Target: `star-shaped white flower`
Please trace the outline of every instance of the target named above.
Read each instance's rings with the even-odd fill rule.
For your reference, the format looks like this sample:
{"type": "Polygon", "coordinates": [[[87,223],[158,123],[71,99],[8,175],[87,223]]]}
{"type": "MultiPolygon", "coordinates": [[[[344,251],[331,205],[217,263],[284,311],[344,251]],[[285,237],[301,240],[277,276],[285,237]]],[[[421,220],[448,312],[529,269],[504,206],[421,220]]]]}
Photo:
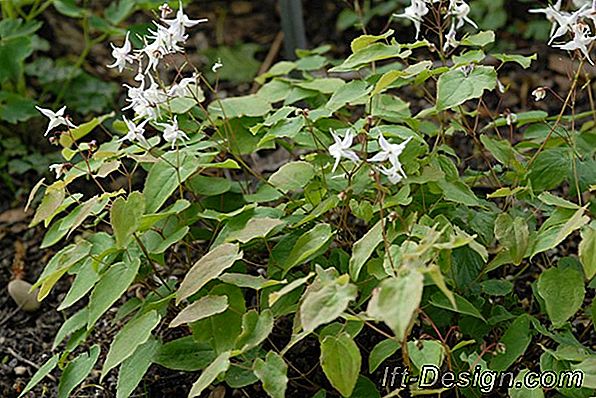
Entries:
{"type": "Polygon", "coordinates": [[[128,130],[126,135],[119,140],[121,141],[128,140],[132,142],[137,141],[143,145],[147,147],[148,143],[144,136],[145,129],[144,128],[147,123],[149,119],[144,120],[144,121],[137,125],[132,121],[128,120],[125,116],[122,116],[128,130]]]}
{"type": "Polygon", "coordinates": [[[127,32],[124,43],[122,47],[117,47],[112,43],[110,43],[112,49],[112,55],[116,62],[106,67],[113,68],[117,67],[120,74],[124,69],[127,63],[133,63],[134,59],[131,53],[132,48],[131,44],[129,40],[129,36],[130,32],[127,32]]]}
{"type": "Polygon", "coordinates": [[[56,179],[59,179],[64,172],[65,170],[65,164],[60,163],[58,164],[52,164],[49,166],[49,170],[55,173],[56,177],[56,179]]]}
{"type": "Polygon", "coordinates": [[[594,65],[594,64],[590,57],[589,50],[589,46],[596,38],[595,36],[590,36],[591,32],[589,26],[583,23],[577,23],[572,27],[574,35],[573,39],[569,42],[564,44],[556,44],[553,46],[565,50],[571,51],[579,49],[590,63],[590,64],[594,65]]]}
{"type": "Polygon", "coordinates": [[[182,38],[185,34],[185,28],[189,28],[194,26],[200,23],[203,23],[208,21],[206,18],[197,20],[192,20],[185,14],[183,10],[182,1],[180,1],[178,10],[175,19],[161,19],[164,23],[171,27],[173,33],[182,38]]]}
{"type": "Polygon", "coordinates": [[[65,105],[56,112],[51,111],[53,110],[42,108],[36,105],[36,109],[49,119],[49,123],[44,136],[45,136],[53,129],[61,125],[65,125],[72,128],[76,128],[76,126],[65,117],[64,114],[66,109],[65,105]]]}
{"type": "Polygon", "coordinates": [[[166,142],[170,142],[173,149],[177,140],[188,140],[189,138],[183,131],[179,129],[179,128],[176,116],[170,123],[158,123],[158,125],[164,128],[163,137],[166,142]]]}
{"type": "Polygon", "coordinates": [[[379,167],[380,172],[386,176],[387,176],[389,180],[392,184],[396,184],[400,182],[402,179],[406,177],[405,173],[401,167],[401,165],[396,165],[398,166],[392,166],[392,167],[388,169],[382,166],[379,167]]]}
{"type": "Polygon", "coordinates": [[[470,11],[470,7],[465,1],[461,0],[451,0],[449,8],[449,14],[453,16],[456,20],[455,24],[455,28],[458,29],[462,27],[466,21],[467,22],[474,27],[478,28],[475,22],[471,20],[468,16],[470,11]]]}
{"type": "Polygon", "coordinates": [[[393,14],[394,17],[399,18],[405,18],[413,22],[416,30],[416,39],[418,39],[420,33],[421,25],[424,15],[428,14],[429,10],[424,0],[412,0],[411,5],[405,8],[404,13],[400,14],[393,14]]]}
{"type": "Polygon", "coordinates": [[[399,144],[391,144],[385,139],[383,135],[380,135],[378,140],[380,148],[383,149],[370,159],[368,160],[371,162],[383,162],[389,160],[392,165],[400,165],[399,157],[412,137],[408,137],[406,140],[399,144]]]}
{"type": "Polygon", "coordinates": [[[357,155],[354,151],[350,149],[352,145],[354,134],[352,130],[348,130],[343,140],[337,135],[333,132],[331,132],[333,139],[336,142],[329,147],[329,152],[331,156],[335,158],[334,168],[333,166],[332,172],[334,172],[338,166],[342,158],[348,159],[357,164],[360,160],[357,155]]]}

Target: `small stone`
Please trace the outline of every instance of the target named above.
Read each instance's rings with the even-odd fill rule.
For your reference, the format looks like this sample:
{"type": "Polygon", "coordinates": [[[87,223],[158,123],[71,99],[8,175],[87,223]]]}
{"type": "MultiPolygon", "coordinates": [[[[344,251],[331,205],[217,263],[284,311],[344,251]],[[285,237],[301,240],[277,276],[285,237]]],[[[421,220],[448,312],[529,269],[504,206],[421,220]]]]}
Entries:
{"type": "Polygon", "coordinates": [[[27,372],[27,368],[23,366],[16,366],[13,370],[16,375],[19,376],[25,375],[27,372]]]}
{"type": "Polygon", "coordinates": [[[8,293],[22,310],[26,312],[32,312],[36,310],[40,307],[40,303],[37,299],[38,289],[36,289],[32,292],[30,292],[32,285],[24,280],[16,279],[9,282],[8,287],[8,293]]]}

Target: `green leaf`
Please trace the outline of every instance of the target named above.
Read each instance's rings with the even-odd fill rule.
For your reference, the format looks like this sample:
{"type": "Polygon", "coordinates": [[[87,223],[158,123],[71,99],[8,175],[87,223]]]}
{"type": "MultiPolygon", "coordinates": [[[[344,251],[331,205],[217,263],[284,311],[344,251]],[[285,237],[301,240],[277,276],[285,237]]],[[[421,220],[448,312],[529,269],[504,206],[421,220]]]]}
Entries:
{"type": "Polygon", "coordinates": [[[73,137],[75,141],[83,138],[94,130],[98,126],[106,120],[114,116],[114,112],[97,117],[96,117],[87,122],[80,125],[75,128],[71,129],[69,134],[64,134],[60,135],[59,144],[64,148],[70,148],[73,144],[73,137]]]}
{"type": "Polygon", "coordinates": [[[407,343],[409,357],[418,370],[421,370],[423,365],[434,365],[440,368],[441,365],[445,357],[445,349],[439,341],[433,340],[421,340],[417,343],[411,341],[407,343]]]}
{"type": "Polygon", "coordinates": [[[394,30],[390,29],[383,34],[379,35],[362,35],[358,37],[351,42],[351,49],[353,53],[355,53],[367,47],[372,44],[388,38],[394,34],[394,30]]]}
{"type": "Polygon", "coordinates": [[[111,3],[105,10],[105,17],[110,23],[114,25],[118,25],[128,17],[134,9],[137,0],[119,0],[111,3]]]}
{"type": "Polygon", "coordinates": [[[580,208],[564,223],[560,223],[553,225],[549,224],[550,217],[539,230],[537,234],[531,256],[532,257],[539,253],[555,248],[568,237],[571,233],[585,225],[590,221],[590,217],[584,214],[586,209],[580,208]]]}
{"type": "Polygon", "coordinates": [[[260,357],[254,363],[254,373],[263,384],[263,388],[271,398],[284,398],[285,396],[288,381],[287,372],[287,365],[281,356],[273,351],[269,351],[264,362],[260,357]]]}
{"type": "Polygon", "coordinates": [[[328,246],[332,240],[333,234],[330,224],[318,224],[310,230],[299,237],[290,253],[283,264],[281,264],[284,270],[282,277],[292,268],[296,266],[311,260],[323,252],[328,246]]]}
{"type": "Polygon", "coordinates": [[[444,294],[439,292],[433,295],[430,300],[430,304],[436,307],[445,309],[457,312],[462,314],[471,316],[482,320],[486,323],[485,319],[479,311],[474,305],[464,298],[454,293],[454,295],[456,306],[454,306],[450,301],[444,294]]]}
{"type": "Polygon", "coordinates": [[[256,290],[261,290],[268,287],[275,286],[281,284],[287,283],[287,281],[270,280],[266,279],[261,276],[255,276],[246,274],[238,273],[227,273],[218,277],[223,282],[240,287],[244,287],[249,288],[256,290]]]}
{"type": "Polygon", "coordinates": [[[143,344],[137,347],[133,354],[130,357],[123,361],[118,373],[117,390],[117,394],[116,398],[128,398],[139,384],[152,362],[161,344],[155,338],[151,338],[143,344]]]}
{"type": "Polygon", "coordinates": [[[581,371],[583,375],[583,383],[581,387],[591,389],[596,389],[596,356],[592,355],[580,363],[571,365],[571,369],[581,371]]]}
{"type": "Polygon", "coordinates": [[[239,249],[238,244],[225,243],[211,250],[194,264],[187,273],[177,292],[176,303],[177,305],[184,299],[199,291],[205,284],[212,280],[217,278],[221,273],[233,265],[235,262],[243,257],[243,253],[239,249]]]}
{"type": "Polygon", "coordinates": [[[139,226],[141,217],[144,213],[145,207],[145,200],[143,194],[135,191],[130,194],[126,200],[121,197],[118,198],[113,202],[110,213],[110,222],[114,231],[116,242],[118,248],[125,248],[128,244],[132,236],[139,226]]]}
{"type": "Polygon", "coordinates": [[[364,265],[376,248],[383,240],[383,220],[379,220],[365,235],[356,242],[355,241],[349,263],[349,269],[352,280],[357,281],[361,270],[364,265]]]}
{"type": "Polygon", "coordinates": [[[153,165],[148,173],[143,192],[146,203],[146,209],[148,213],[153,213],[157,211],[176,190],[180,184],[185,181],[201,167],[196,158],[192,156],[184,154],[180,154],[178,158],[176,153],[168,153],[158,162],[153,165]],[[179,161],[180,166],[178,169],[171,165],[177,165],[179,161]]]}
{"type": "Polygon", "coordinates": [[[56,334],[53,344],[52,349],[55,349],[63,340],[66,336],[71,334],[78,330],[83,328],[87,324],[88,316],[88,308],[83,308],[66,320],[62,325],[56,334]]]}
{"type": "Polygon", "coordinates": [[[521,217],[516,217],[515,220],[507,213],[502,213],[497,218],[495,222],[494,232],[496,237],[504,247],[504,250],[508,251],[514,265],[519,265],[525,256],[529,246],[529,230],[526,221],[521,217]]]}
{"type": "Polygon", "coordinates": [[[374,373],[381,364],[388,358],[395,354],[400,347],[400,344],[396,341],[392,339],[386,339],[376,344],[371,351],[368,359],[369,363],[369,372],[370,374],[374,373]]]}
{"type": "Polygon", "coordinates": [[[522,369],[518,374],[514,380],[513,386],[509,390],[509,398],[545,398],[544,392],[541,387],[536,387],[531,389],[526,386],[524,382],[527,374],[530,370],[526,369],[522,369]]]}
{"type": "Polygon", "coordinates": [[[19,395],[19,398],[24,396],[26,394],[32,389],[52,371],[56,366],[58,364],[59,356],[60,355],[56,354],[49,358],[36,372],[19,395]]]}
{"type": "Polygon", "coordinates": [[[307,282],[314,274],[313,271],[306,276],[301,278],[299,278],[293,281],[278,291],[272,292],[269,296],[268,300],[269,302],[269,306],[271,307],[281,298],[287,294],[293,291],[307,282]]]}
{"type": "Polygon", "coordinates": [[[525,69],[530,68],[532,61],[537,60],[537,55],[533,54],[529,56],[527,56],[516,54],[493,54],[492,56],[504,63],[509,62],[513,62],[517,63],[525,69]]]}
{"type": "Polygon", "coordinates": [[[88,329],[90,329],[105,311],[106,311],[117,301],[128,288],[135,279],[141,263],[139,258],[128,260],[128,256],[124,255],[125,262],[121,262],[113,265],[102,275],[101,279],[95,287],[90,297],[88,306],[89,310],[88,329]]]}
{"type": "Polygon", "coordinates": [[[356,344],[348,333],[343,333],[338,336],[329,335],[321,342],[321,351],[320,362],[324,372],[333,387],[340,392],[343,397],[349,397],[353,391],[360,373],[361,361],[361,354],[356,344]]]}
{"type": "Polygon", "coordinates": [[[341,87],[334,93],[325,106],[329,110],[334,112],[340,109],[346,105],[354,101],[367,95],[372,90],[372,86],[369,86],[366,81],[358,80],[354,80],[341,87]]]}
{"type": "Polygon", "coordinates": [[[495,33],[492,31],[483,31],[476,34],[468,36],[461,40],[460,44],[464,46],[483,47],[495,41],[495,33]]]}
{"type": "Polygon", "coordinates": [[[188,397],[190,398],[198,396],[215,381],[218,376],[222,373],[227,371],[230,365],[230,352],[223,352],[206,368],[197,380],[193,385],[190,392],[188,397]]]}
{"type": "Polygon", "coordinates": [[[387,278],[380,283],[377,290],[373,291],[372,297],[368,304],[367,311],[368,315],[377,320],[385,322],[393,331],[398,341],[403,341],[420,303],[424,286],[422,273],[412,270],[409,273],[395,277],[387,278]]]}
{"type": "Polygon", "coordinates": [[[98,345],[93,345],[88,353],[83,353],[81,354],[66,366],[60,379],[60,382],[58,388],[58,398],[68,398],[73,390],[86,378],[93,368],[100,354],[100,349],[98,345]]]}
{"type": "Polygon", "coordinates": [[[54,215],[54,214],[61,206],[66,196],[65,185],[63,181],[58,181],[47,187],[42,200],[36,211],[36,212],[29,226],[32,227],[38,224],[39,222],[43,221],[46,228],[49,223],[47,220],[54,215]]]}
{"type": "Polygon", "coordinates": [[[315,280],[305,291],[300,309],[300,318],[302,326],[306,332],[312,332],[320,325],[333,321],[343,313],[348,306],[349,302],[356,298],[358,290],[356,286],[350,283],[348,275],[337,276],[335,269],[330,269],[335,272],[318,271],[325,273],[315,280]]]}
{"type": "Polygon", "coordinates": [[[241,289],[234,286],[219,283],[208,294],[215,295],[226,295],[228,298],[229,308],[222,313],[214,315],[207,319],[200,320],[191,324],[190,325],[194,337],[197,341],[208,342],[215,350],[217,354],[234,349],[236,341],[242,330],[242,317],[246,310],[246,305],[243,293],[241,289]]]}
{"type": "Polygon", "coordinates": [[[355,71],[373,62],[394,58],[404,58],[412,53],[408,50],[401,52],[401,47],[397,44],[373,43],[363,48],[361,48],[348,57],[343,63],[329,70],[329,72],[344,72],[355,71]]]}
{"type": "Polygon", "coordinates": [[[207,295],[189,305],[185,308],[173,319],[169,325],[170,328],[176,327],[180,325],[189,323],[215,315],[224,311],[228,308],[228,301],[226,296],[215,296],[207,295]]]}
{"type": "Polygon", "coordinates": [[[151,335],[151,331],[159,324],[160,317],[157,311],[153,310],[128,322],[116,335],[111,345],[103,365],[101,379],[103,379],[110,370],[117,366],[132,355],[138,347],[146,342],[151,335]]]}
{"type": "Polygon", "coordinates": [[[446,110],[462,104],[468,100],[481,97],[485,90],[493,90],[496,86],[497,75],[493,67],[485,66],[475,66],[471,72],[467,73],[460,68],[450,70],[439,77],[437,92],[437,102],[436,107],[438,111],[446,110]]]}
{"type": "Polygon", "coordinates": [[[538,199],[542,202],[548,205],[552,206],[561,207],[567,209],[576,210],[580,208],[580,206],[574,203],[557,196],[545,191],[538,195],[538,199]]]}
{"type": "Polygon", "coordinates": [[[209,105],[208,109],[211,114],[217,117],[233,119],[245,116],[254,117],[263,116],[271,112],[272,108],[269,102],[257,95],[246,95],[248,96],[234,97],[214,101],[209,105]]]}
{"type": "Polygon", "coordinates": [[[459,203],[468,206],[480,206],[480,201],[473,192],[464,182],[456,180],[452,181],[441,180],[437,182],[443,192],[445,200],[452,202],[459,203]]]}
{"type": "Polygon", "coordinates": [[[532,185],[534,192],[538,192],[557,188],[568,176],[572,168],[571,155],[568,149],[560,148],[552,148],[543,151],[538,154],[529,169],[528,178],[532,185]]]}
{"type": "Polygon", "coordinates": [[[537,284],[537,291],[540,297],[544,300],[547,313],[554,327],[560,327],[579,310],[583,302],[585,294],[585,288],[582,274],[572,267],[564,267],[560,265],[558,267],[548,269],[539,276],[537,284]]]}
{"type": "Polygon", "coordinates": [[[265,238],[274,228],[285,223],[281,220],[267,217],[261,218],[251,218],[245,226],[241,230],[232,232],[226,239],[227,242],[236,241],[236,240],[242,243],[246,243],[256,238],[265,238]]]}
{"type": "Polygon", "coordinates": [[[296,162],[291,162],[284,165],[277,171],[269,177],[269,183],[284,192],[301,189],[314,177],[315,173],[314,168],[310,163],[303,161],[294,161],[296,162]]]}
{"type": "Polygon", "coordinates": [[[242,322],[242,332],[238,337],[236,341],[236,346],[240,351],[244,353],[261,344],[269,335],[273,329],[274,321],[271,310],[267,309],[260,314],[254,310],[249,311],[243,315],[242,322]]]}
{"type": "Polygon", "coordinates": [[[505,371],[519,358],[523,355],[530,343],[532,338],[530,331],[530,317],[524,314],[515,319],[502,337],[500,341],[505,347],[505,351],[498,354],[490,361],[490,370],[505,371]]]}
{"type": "Polygon", "coordinates": [[[214,360],[216,356],[214,351],[207,343],[197,342],[193,336],[187,336],[170,341],[160,346],[154,358],[153,362],[169,369],[178,370],[188,372],[196,371],[205,368],[214,360]]]}
{"type": "Polygon", "coordinates": [[[579,257],[587,280],[591,280],[596,274],[596,226],[590,225],[582,229],[581,236],[581,241],[579,245],[579,257]]]}

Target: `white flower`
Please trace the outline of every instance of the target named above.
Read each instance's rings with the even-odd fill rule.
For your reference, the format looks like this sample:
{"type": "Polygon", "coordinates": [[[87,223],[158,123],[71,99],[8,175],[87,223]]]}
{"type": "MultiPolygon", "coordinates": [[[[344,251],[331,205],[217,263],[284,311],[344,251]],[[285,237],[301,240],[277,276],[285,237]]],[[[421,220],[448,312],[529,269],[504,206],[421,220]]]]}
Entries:
{"type": "Polygon", "coordinates": [[[348,130],[343,140],[333,132],[331,133],[335,142],[328,149],[331,156],[335,158],[335,162],[332,171],[333,173],[335,171],[340,162],[341,158],[345,158],[350,160],[355,163],[357,163],[360,161],[358,157],[354,151],[350,149],[352,145],[354,134],[352,130],[348,130]]]}
{"type": "Polygon", "coordinates": [[[401,169],[399,157],[412,137],[408,137],[406,140],[399,144],[391,144],[385,139],[383,135],[380,135],[378,141],[380,146],[382,150],[370,159],[368,160],[371,162],[383,162],[389,160],[394,167],[399,165],[401,169]]]}
{"type": "Polygon", "coordinates": [[[168,4],[169,3],[163,3],[159,8],[161,19],[165,19],[166,15],[167,16],[173,11],[168,4]]]}
{"type": "Polygon", "coordinates": [[[221,58],[218,58],[217,62],[212,66],[212,71],[213,73],[217,73],[217,70],[224,66],[223,65],[222,61],[221,63],[221,58]]]}
{"type": "Polygon", "coordinates": [[[593,61],[591,60],[588,47],[596,38],[595,36],[590,36],[591,32],[589,26],[583,23],[576,23],[572,28],[574,35],[573,39],[569,42],[564,44],[556,44],[553,46],[561,49],[570,51],[579,49],[591,64],[594,65],[593,61]]]}
{"type": "Polygon", "coordinates": [[[134,58],[130,53],[132,48],[129,40],[129,36],[130,32],[127,32],[124,43],[122,47],[117,47],[112,43],[110,43],[112,49],[112,55],[116,61],[112,64],[106,67],[113,68],[117,67],[120,74],[124,69],[127,63],[134,63],[134,58]]]}
{"type": "Polygon", "coordinates": [[[172,32],[176,32],[177,36],[183,37],[185,34],[185,28],[192,27],[200,23],[207,22],[207,19],[192,20],[185,14],[183,10],[182,1],[180,1],[178,10],[175,19],[162,19],[163,22],[172,28],[172,32]]]}
{"type": "Polygon", "coordinates": [[[163,137],[166,142],[171,142],[173,149],[177,140],[189,140],[188,136],[181,130],[179,128],[176,116],[171,123],[156,123],[160,126],[164,128],[163,137]]]}
{"type": "Polygon", "coordinates": [[[52,129],[61,125],[65,125],[72,128],[76,128],[76,126],[65,117],[64,114],[66,109],[65,105],[56,112],[51,111],[53,110],[42,108],[36,105],[36,109],[49,119],[49,123],[44,136],[48,134],[52,129]]]}
{"type": "Polygon", "coordinates": [[[540,101],[544,99],[546,97],[547,93],[546,89],[543,87],[539,87],[532,91],[532,95],[534,96],[535,101],[540,101]]]}
{"type": "Polygon", "coordinates": [[[458,47],[459,43],[456,38],[456,36],[457,32],[455,28],[455,24],[452,24],[450,29],[448,33],[446,34],[445,38],[445,42],[443,46],[443,51],[447,51],[449,47],[456,48],[458,47]]]}
{"type": "Polygon", "coordinates": [[[448,14],[454,16],[456,20],[455,25],[455,29],[459,29],[467,22],[476,28],[478,28],[475,22],[471,20],[468,16],[470,9],[469,5],[465,1],[461,0],[450,0],[450,2],[448,14]]]}
{"type": "Polygon", "coordinates": [[[403,14],[394,14],[393,16],[397,18],[405,18],[413,22],[416,30],[416,39],[418,39],[420,32],[421,24],[425,15],[428,14],[429,10],[424,0],[412,0],[410,6],[406,7],[403,14]]]}
{"type": "Polygon", "coordinates": [[[189,77],[181,79],[179,83],[172,85],[168,91],[168,96],[173,97],[189,97],[198,94],[198,75],[194,72],[193,75],[189,77]],[[194,90],[192,89],[194,85],[194,90]]]}
{"type": "Polygon", "coordinates": [[[511,126],[516,123],[518,119],[517,114],[513,113],[508,113],[506,116],[506,122],[507,126],[511,126]]]}
{"type": "Polygon", "coordinates": [[[148,143],[143,135],[145,131],[144,128],[147,123],[149,119],[144,120],[144,121],[137,125],[132,121],[128,120],[125,116],[122,116],[128,130],[126,135],[119,140],[121,141],[128,140],[132,142],[137,141],[143,145],[147,147],[148,143]]]}
{"type": "Polygon", "coordinates": [[[49,166],[49,170],[55,173],[56,177],[56,179],[59,179],[66,169],[65,164],[60,163],[58,164],[52,164],[49,166]]]}
{"type": "Polygon", "coordinates": [[[395,184],[399,183],[402,179],[406,177],[406,176],[401,166],[402,165],[396,165],[388,169],[382,166],[379,169],[381,173],[388,177],[389,181],[393,184],[395,184]]]}

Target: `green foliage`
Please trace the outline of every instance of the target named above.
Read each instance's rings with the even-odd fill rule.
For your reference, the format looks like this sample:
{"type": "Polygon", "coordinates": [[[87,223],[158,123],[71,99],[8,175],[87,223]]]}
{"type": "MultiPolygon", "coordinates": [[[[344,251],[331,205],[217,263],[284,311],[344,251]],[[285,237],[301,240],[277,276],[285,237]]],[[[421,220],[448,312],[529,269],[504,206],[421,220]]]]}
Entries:
{"type": "MultiPolygon", "coordinates": [[[[67,319],[55,340],[62,350],[63,391],[72,391],[96,364],[98,347],[71,360],[82,341],[93,343],[90,331],[112,306],[118,305],[117,332],[110,341],[101,376],[118,367],[118,397],[130,396],[151,364],[186,372],[201,371],[188,396],[201,396],[214,384],[224,383],[234,388],[259,383],[270,397],[283,397],[292,385],[290,351],[316,343],[321,354],[312,367],[322,370],[334,392],[343,396],[381,396],[371,377],[384,365],[400,360],[416,374],[425,363],[462,371],[476,365],[492,370],[512,370],[519,376],[534,336],[541,335],[541,370],[594,369],[594,352],[577,338],[577,318],[588,312],[586,300],[594,274],[594,175],[586,165],[594,161],[593,125],[580,126],[580,116],[551,117],[543,112],[528,112],[510,120],[484,108],[497,102],[500,65],[509,62],[512,68],[528,67],[533,58],[491,53],[485,47],[496,40],[493,31],[467,35],[449,56],[426,40],[402,45],[389,30],[383,35],[365,35],[352,41],[352,54],[340,61],[327,58],[327,47],[301,53],[297,62],[282,61],[257,78],[258,88],[252,95],[219,99],[213,93],[177,109],[159,109],[165,114],[176,115],[189,140],[173,146],[148,137],[149,148],[125,144],[116,137],[91,150],[87,138],[110,114],[81,126],[74,137],[62,140],[64,158],[74,166],[55,182],[45,184],[32,224],[48,227],[44,246],[68,242],[50,261],[36,284],[43,299],[66,274],[76,278],[60,309],[65,311],[88,295],[89,301],[67,319]],[[375,160],[389,144],[403,169],[393,178],[375,160]],[[287,158],[262,168],[251,160],[283,148],[287,158]],[[348,137],[353,141],[335,169],[335,145],[348,137]],[[102,187],[102,193],[76,192],[83,180],[102,187]],[[106,184],[117,171],[128,179],[122,188],[106,184]],[[135,281],[147,291],[138,298],[127,292],[135,281]],[[163,337],[167,326],[184,335],[172,340],[163,337]],[[555,252],[572,252],[554,266],[555,252]],[[339,74],[332,77],[312,73],[316,68],[339,74]],[[438,51],[441,56],[436,64],[425,59],[438,51]],[[567,241],[580,236],[578,251],[567,241]],[[360,335],[363,341],[377,343],[361,350],[360,335]],[[516,130],[516,141],[508,140],[510,128],[516,130]]],[[[106,21],[117,24],[134,8],[124,0],[106,10],[106,21]]],[[[55,2],[58,11],[82,19],[86,11],[72,2],[55,2]]],[[[54,357],[34,376],[31,387],[59,364],[54,357]]],[[[543,396],[541,390],[515,389],[511,396],[543,396]]],[[[119,120],[105,126],[119,136],[119,120]]],[[[579,396],[561,388],[563,396],[579,396]]]]}

